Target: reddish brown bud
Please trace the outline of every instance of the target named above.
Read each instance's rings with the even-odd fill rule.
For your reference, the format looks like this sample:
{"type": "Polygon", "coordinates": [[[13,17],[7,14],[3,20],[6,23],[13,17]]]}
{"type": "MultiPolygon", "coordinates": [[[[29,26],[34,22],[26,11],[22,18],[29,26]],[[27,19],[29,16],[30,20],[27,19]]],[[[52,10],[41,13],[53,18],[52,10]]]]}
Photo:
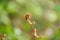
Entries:
{"type": "Polygon", "coordinates": [[[36,29],[32,29],[32,35],[35,36],[36,34],[36,29]]]}
{"type": "Polygon", "coordinates": [[[28,11],[26,15],[25,16],[26,21],[27,20],[31,18],[31,15],[28,11]]]}

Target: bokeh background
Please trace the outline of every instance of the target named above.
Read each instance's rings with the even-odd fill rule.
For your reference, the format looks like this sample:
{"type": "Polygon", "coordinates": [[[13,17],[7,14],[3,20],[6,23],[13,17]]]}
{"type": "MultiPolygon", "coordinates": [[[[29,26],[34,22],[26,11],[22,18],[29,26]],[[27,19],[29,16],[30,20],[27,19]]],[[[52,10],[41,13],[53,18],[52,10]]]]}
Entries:
{"type": "Polygon", "coordinates": [[[42,36],[42,38],[40,39],[36,38],[36,40],[60,40],[60,0],[0,0],[0,33],[4,34],[4,33],[8,35],[6,36],[11,38],[11,40],[33,40],[31,33],[31,28],[29,24],[25,19],[25,17],[24,17],[27,12],[28,12],[32,15],[31,20],[36,22],[37,23],[33,26],[37,29],[37,34],[42,36]]]}

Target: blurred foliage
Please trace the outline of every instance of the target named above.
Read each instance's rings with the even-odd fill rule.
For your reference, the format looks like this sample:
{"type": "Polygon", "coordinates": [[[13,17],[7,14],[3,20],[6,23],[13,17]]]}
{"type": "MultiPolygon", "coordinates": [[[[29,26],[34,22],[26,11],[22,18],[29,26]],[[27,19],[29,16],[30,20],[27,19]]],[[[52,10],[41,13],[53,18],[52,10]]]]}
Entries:
{"type": "Polygon", "coordinates": [[[34,26],[37,30],[37,32],[38,34],[44,36],[40,39],[36,38],[36,40],[60,40],[60,1],[58,0],[0,0],[0,33],[4,34],[5,33],[8,35],[6,36],[11,38],[11,40],[33,40],[31,33],[31,27],[30,26],[26,21],[24,17],[24,16],[27,12],[31,13],[32,17],[31,19],[32,21],[36,21],[36,24],[34,26]],[[50,32],[51,30],[45,31],[49,28],[51,28],[52,29],[52,32],[50,32]]]}

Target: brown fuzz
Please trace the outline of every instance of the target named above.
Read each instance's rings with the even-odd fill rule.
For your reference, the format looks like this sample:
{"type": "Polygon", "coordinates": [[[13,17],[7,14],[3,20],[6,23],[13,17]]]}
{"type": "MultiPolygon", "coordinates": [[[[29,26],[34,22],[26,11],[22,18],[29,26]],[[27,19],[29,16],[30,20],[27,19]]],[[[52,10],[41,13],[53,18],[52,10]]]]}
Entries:
{"type": "Polygon", "coordinates": [[[28,11],[25,16],[26,21],[27,20],[31,18],[31,15],[28,11]]]}

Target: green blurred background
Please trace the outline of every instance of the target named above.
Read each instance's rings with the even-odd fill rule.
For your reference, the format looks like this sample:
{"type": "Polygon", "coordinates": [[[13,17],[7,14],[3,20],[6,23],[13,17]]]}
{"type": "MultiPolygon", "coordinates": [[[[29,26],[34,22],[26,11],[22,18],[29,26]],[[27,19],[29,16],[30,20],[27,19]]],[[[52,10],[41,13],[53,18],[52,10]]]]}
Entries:
{"type": "Polygon", "coordinates": [[[27,12],[31,13],[32,17],[31,19],[32,21],[36,21],[36,24],[34,26],[37,30],[38,35],[42,35],[42,38],[40,39],[36,38],[36,40],[60,40],[60,0],[0,0],[0,33],[4,34],[5,33],[8,35],[6,36],[11,38],[11,40],[33,40],[31,33],[31,29],[30,25],[26,22],[25,17],[24,17],[27,12]]]}

